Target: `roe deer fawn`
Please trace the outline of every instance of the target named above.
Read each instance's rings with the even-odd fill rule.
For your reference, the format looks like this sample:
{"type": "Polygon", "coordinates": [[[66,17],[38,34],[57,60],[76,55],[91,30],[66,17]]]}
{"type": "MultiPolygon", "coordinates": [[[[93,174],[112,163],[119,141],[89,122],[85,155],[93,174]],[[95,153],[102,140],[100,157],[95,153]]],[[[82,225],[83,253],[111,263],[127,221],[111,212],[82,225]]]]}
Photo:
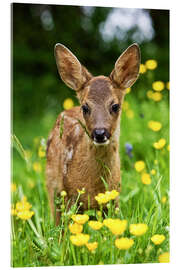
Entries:
{"type": "Polygon", "coordinates": [[[48,139],[47,148],[46,182],[49,195],[50,205],[52,213],[56,212],[56,224],[58,224],[60,216],[59,211],[54,208],[54,195],[60,196],[61,191],[65,190],[67,193],[66,199],[70,201],[71,206],[77,198],[78,190],[85,188],[85,193],[79,197],[84,210],[88,208],[89,204],[91,208],[97,208],[98,204],[94,197],[99,193],[105,191],[105,187],[101,177],[104,177],[110,189],[115,189],[120,191],[120,182],[121,184],[120,171],[119,142],[120,130],[120,118],[121,110],[126,88],[131,87],[138,77],[140,62],[140,51],[138,45],[134,44],[127,48],[123,54],[117,59],[114,68],[109,77],[101,76],[93,77],[71,52],[71,51],[61,44],[56,44],[55,49],[55,55],[58,71],[65,84],[76,91],[80,103],[80,107],[75,107],[69,110],[66,110],[59,115],[48,139]],[[105,171],[104,167],[109,168],[109,175],[105,171]],[[63,131],[60,136],[61,127],[63,131]]]}

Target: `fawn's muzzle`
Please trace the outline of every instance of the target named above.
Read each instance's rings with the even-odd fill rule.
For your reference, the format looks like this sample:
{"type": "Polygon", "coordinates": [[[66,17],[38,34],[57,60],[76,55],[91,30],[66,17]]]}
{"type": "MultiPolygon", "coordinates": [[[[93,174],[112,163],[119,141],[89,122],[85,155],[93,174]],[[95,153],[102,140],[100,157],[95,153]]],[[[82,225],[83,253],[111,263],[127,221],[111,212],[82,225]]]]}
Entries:
{"type": "Polygon", "coordinates": [[[92,138],[95,143],[100,144],[106,143],[110,137],[110,136],[109,132],[105,129],[103,128],[99,128],[101,129],[94,129],[92,133],[92,138]]]}

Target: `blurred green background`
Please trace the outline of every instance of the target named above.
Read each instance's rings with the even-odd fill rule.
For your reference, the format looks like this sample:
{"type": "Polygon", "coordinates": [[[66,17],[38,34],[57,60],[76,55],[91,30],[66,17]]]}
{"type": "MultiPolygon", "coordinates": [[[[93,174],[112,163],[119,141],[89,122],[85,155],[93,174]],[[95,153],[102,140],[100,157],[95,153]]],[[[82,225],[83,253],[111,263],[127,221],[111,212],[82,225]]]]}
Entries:
{"type": "MultiPolygon", "coordinates": [[[[108,76],[113,68],[114,63],[122,52],[135,41],[140,45],[142,57],[142,63],[149,59],[155,59],[158,63],[158,72],[153,73],[153,80],[161,80],[165,82],[169,81],[169,10],[151,10],[135,9],[92,7],[53,5],[25,4],[18,4],[14,3],[12,6],[12,70],[12,110],[13,120],[12,131],[21,141],[25,148],[31,146],[33,137],[42,136],[46,138],[55,121],[56,117],[63,108],[62,105],[65,98],[71,97],[76,105],[75,91],[69,89],[60,79],[57,70],[54,55],[54,45],[59,42],[68,47],[88,69],[94,75],[98,75],[102,74],[108,76]]],[[[145,88],[147,78],[142,78],[134,85],[131,94],[134,98],[138,97],[137,103],[146,98],[146,91],[151,89],[145,88]]]]}

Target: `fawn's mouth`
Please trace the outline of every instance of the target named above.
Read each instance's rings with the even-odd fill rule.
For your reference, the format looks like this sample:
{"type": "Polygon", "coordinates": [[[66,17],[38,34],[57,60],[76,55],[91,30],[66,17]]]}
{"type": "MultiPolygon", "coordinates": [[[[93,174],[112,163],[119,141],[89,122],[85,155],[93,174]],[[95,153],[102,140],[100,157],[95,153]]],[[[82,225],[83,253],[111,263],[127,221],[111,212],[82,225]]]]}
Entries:
{"type": "Polygon", "coordinates": [[[107,145],[109,144],[110,134],[107,129],[103,128],[97,128],[93,130],[92,134],[91,138],[92,137],[93,142],[96,146],[100,146],[107,145]]]}
{"type": "Polygon", "coordinates": [[[100,142],[99,142],[95,140],[93,140],[94,145],[99,146],[101,146],[108,145],[110,141],[109,140],[109,139],[104,140],[106,141],[100,142]]]}

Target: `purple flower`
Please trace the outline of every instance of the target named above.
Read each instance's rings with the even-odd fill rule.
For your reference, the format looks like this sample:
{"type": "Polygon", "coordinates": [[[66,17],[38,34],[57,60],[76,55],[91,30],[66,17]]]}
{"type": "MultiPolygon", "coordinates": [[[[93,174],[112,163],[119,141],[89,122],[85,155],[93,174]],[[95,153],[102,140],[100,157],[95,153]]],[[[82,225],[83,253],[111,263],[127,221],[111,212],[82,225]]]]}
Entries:
{"type": "Polygon", "coordinates": [[[128,143],[125,143],[126,154],[127,154],[131,159],[133,155],[132,152],[133,148],[132,144],[131,144],[127,142],[128,143]]]}

